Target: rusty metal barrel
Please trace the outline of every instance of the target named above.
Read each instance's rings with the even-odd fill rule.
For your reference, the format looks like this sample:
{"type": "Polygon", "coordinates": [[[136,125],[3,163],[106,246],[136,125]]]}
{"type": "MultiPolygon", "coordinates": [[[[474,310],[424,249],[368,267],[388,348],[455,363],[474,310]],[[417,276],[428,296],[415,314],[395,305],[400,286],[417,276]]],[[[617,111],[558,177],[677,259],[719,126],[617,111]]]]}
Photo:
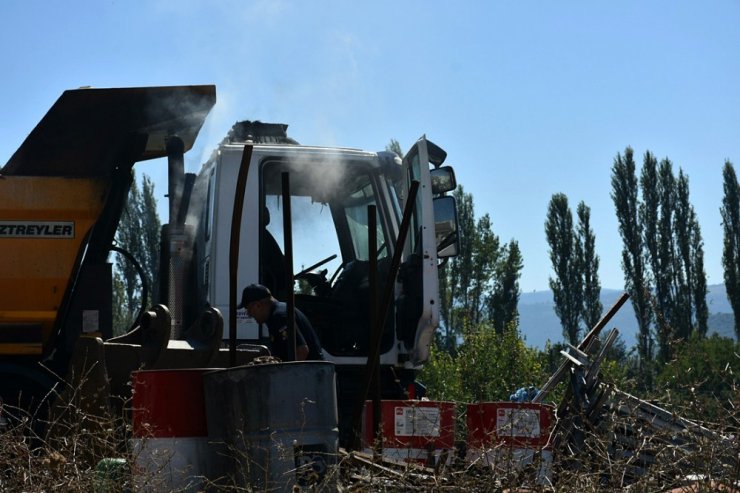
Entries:
{"type": "Polygon", "coordinates": [[[256,490],[292,491],[294,487],[324,486],[334,479],[330,467],[337,462],[338,434],[335,368],[332,363],[320,361],[308,361],[245,366],[211,372],[203,376],[209,437],[212,444],[218,444],[217,460],[209,476],[221,486],[250,487],[256,490]]]}

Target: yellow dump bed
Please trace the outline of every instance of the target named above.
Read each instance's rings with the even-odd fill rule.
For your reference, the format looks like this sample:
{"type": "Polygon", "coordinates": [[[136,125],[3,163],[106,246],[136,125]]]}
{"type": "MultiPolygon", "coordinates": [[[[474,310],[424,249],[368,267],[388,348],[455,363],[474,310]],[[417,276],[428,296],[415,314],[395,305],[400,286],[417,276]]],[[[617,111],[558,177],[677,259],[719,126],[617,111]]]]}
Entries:
{"type": "Polygon", "coordinates": [[[123,207],[121,181],[126,181],[117,170],[134,162],[166,156],[166,138],[174,134],[182,139],[186,150],[191,148],[207,114],[215,102],[215,86],[181,86],[119,89],[80,89],[65,92],[0,171],[0,355],[40,355],[47,352],[74,292],[75,280],[86,257],[105,258],[123,207]]]}
{"type": "Polygon", "coordinates": [[[43,341],[48,340],[83,243],[104,205],[104,184],[98,180],[61,178],[10,176],[0,180],[0,354],[41,354],[43,341]]]}

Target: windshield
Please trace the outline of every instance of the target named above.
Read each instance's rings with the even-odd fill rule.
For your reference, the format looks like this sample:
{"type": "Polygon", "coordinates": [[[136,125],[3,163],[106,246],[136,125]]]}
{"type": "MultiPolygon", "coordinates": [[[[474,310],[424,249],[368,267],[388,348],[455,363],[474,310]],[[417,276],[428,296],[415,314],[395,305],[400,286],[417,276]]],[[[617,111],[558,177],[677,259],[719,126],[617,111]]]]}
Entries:
{"type": "MultiPolygon", "coordinates": [[[[365,183],[347,197],[342,206],[343,211],[353,246],[354,259],[361,260],[369,260],[369,236],[368,213],[368,206],[372,205],[376,205],[376,198],[372,185],[369,180],[365,183]]],[[[378,257],[384,259],[387,255],[387,251],[385,237],[380,216],[380,214],[376,212],[376,226],[378,257]]]]}
{"type": "MultiPolygon", "coordinates": [[[[268,162],[263,168],[263,185],[264,209],[263,226],[284,253],[284,242],[282,186],[282,173],[288,171],[291,197],[294,269],[296,273],[332,256],[337,257],[323,263],[318,269],[327,269],[329,277],[342,265],[357,260],[368,261],[368,205],[377,205],[377,183],[385,183],[374,179],[370,168],[359,163],[349,163],[342,165],[334,161],[322,162],[289,162],[282,160],[268,162]]],[[[379,260],[388,256],[386,221],[381,207],[377,207],[377,243],[379,260]]]]}

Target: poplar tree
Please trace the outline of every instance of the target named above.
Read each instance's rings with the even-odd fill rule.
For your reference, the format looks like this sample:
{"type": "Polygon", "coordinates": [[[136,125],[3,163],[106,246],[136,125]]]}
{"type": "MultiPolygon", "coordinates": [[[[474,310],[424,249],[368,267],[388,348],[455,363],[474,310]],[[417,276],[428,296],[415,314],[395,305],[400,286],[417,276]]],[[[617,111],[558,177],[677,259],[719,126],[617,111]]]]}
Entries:
{"type": "Polygon", "coordinates": [[[672,358],[674,342],[688,339],[695,332],[702,337],[707,331],[708,310],[706,302],[706,275],[704,271],[703,242],[695,211],[690,202],[688,177],[679,169],[678,178],[674,175],[672,162],[666,158],[659,162],[649,151],[645,153],[639,182],[642,201],[638,199],[635,165],[631,149],[627,148],[624,158],[617,156],[612,171],[612,194],[624,244],[623,264],[628,292],[632,296],[639,327],[638,351],[642,360],[653,356],[650,339],[651,307],[658,347],[658,360],[665,363],[672,358]],[[646,318],[641,318],[640,309],[645,309],[646,318]]]}
{"type": "MultiPolygon", "coordinates": [[[[647,369],[652,358],[652,336],[650,331],[652,316],[649,298],[649,286],[643,254],[643,224],[639,217],[645,214],[638,201],[638,183],[632,147],[627,147],[624,152],[624,156],[618,153],[612,167],[612,197],[619,225],[619,231],[623,241],[622,266],[625,278],[625,288],[630,296],[638,326],[637,348],[643,380],[648,378],[647,369]]],[[[649,225],[645,224],[646,236],[649,225]]],[[[644,380],[645,384],[649,385],[649,380],[644,380]]]]}
{"type": "Polygon", "coordinates": [[[732,163],[727,159],[723,168],[723,184],[724,194],[720,210],[722,219],[724,238],[722,261],[724,272],[725,289],[733,311],[734,317],[736,339],[740,341],[740,186],[732,163]]]}
{"type": "MultiPolygon", "coordinates": [[[[675,181],[672,170],[672,165],[669,160],[665,159],[660,162],[658,169],[657,194],[658,203],[657,246],[656,250],[649,255],[654,285],[654,290],[657,306],[656,318],[657,328],[658,356],[660,361],[667,362],[670,358],[670,347],[678,318],[674,312],[677,307],[674,285],[677,281],[674,261],[673,240],[673,216],[675,204],[675,181]]],[[[647,193],[643,187],[643,196],[647,193]]]]}
{"type": "MultiPolygon", "coordinates": [[[[139,212],[142,197],[136,180],[134,177],[128,196],[126,206],[123,211],[116,234],[116,245],[130,254],[141,263],[144,253],[144,246],[142,240],[142,230],[139,212]]],[[[114,304],[118,301],[122,306],[126,307],[127,321],[131,321],[136,309],[140,304],[141,285],[138,274],[133,263],[124,258],[119,256],[116,263],[116,271],[119,275],[124,290],[125,296],[122,300],[114,300],[114,304]]]]}
{"type": "Polygon", "coordinates": [[[580,261],[580,272],[582,277],[583,299],[582,319],[587,330],[594,327],[600,320],[603,310],[603,306],[600,300],[601,287],[598,274],[600,260],[595,251],[595,236],[590,224],[590,209],[584,202],[580,202],[577,207],[578,225],[577,257],[580,261]]]}
{"type": "Polygon", "coordinates": [[[469,294],[469,308],[467,316],[470,323],[474,325],[480,324],[484,319],[486,305],[485,301],[492,288],[492,281],[495,274],[501,251],[499,237],[493,233],[491,220],[489,214],[484,214],[476,223],[476,233],[472,239],[473,247],[473,261],[469,294]]]}
{"type": "Polygon", "coordinates": [[[470,300],[468,294],[471,283],[473,266],[473,245],[476,235],[473,200],[472,195],[465,193],[461,185],[453,192],[458,210],[459,241],[460,248],[457,256],[450,259],[440,273],[445,280],[440,284],[446,286],[441,314],[444,330],[442,345],[449,352],[454,352],[457,338],[461,334],[470,306],[470,300]]]}
{"type": "Polygon", "coordinates": [[[707,291],[704,264],[703,242],[695,210],[690,202],[688,177],[680,169],[676,185],[676,203],[674,221],[674,225],[676,244],[676,280],[680,283],[677,294],[678,306],[684,308],[681,312],[678,326],[681,330],[676,335],[681,339],[687,340],[694,332],[703,337],[707,334],[708,309],[706,298],[707,291]]]}
{"type": "Polygon", "coordinates": [[[503,246],[500,261],[496,267],[496,273],[494,277],[493,288],[487,302],[488,308],[488,315],[496,332],[502,335],[506,328],[512,325],[517,326],[519,320],[518,303],[521,293],[519,285],[519,280],[523,266],[523,259],[517,241],[513,240],[503,246]]]}
{"type": "MultiPolygon", "coordinates": [[[[660,162],[657,173],[657,181],[643,180],[641,184],[645,204],[649,203],[651,197],[657,197],[657,213],[652,217],[657,218],[657,229],[646,223],[644,230],[646,245],[653,245],[646,253],[649,259],[653,278],[657,310],[656,315],[658,348],[660,361],[665,362],[672,360],[674,342],[688,339],[695,332],[702,337],[707,332],[708,308],[706,302],[706,277],[703,259],[703,243],[695,211],[690,202],[688,177],[679,169],[678,178],[674,175],[671,162],[666,158],[660,162]],[[655,238],[649,236],[657,231],[655,238]]],[[[651,154],[646,153],[643,176],[654,166],[654,160],[647,157],[651,154]]]]}
{"type": "Polygon", "coordinates": [[[144,174],[142,178],[142,188],[141,201],[139,205],[139,210],[142,232],[143,250],[142,267],[145,273],[151,289],[150,296],[158,292],[160,255],[160,244],[161,222],[157,212],[157,202],[154,193],[154,185],[149,176],[144,174]]]}
{"type": "Polygon", "coordinates": [[[560,319],[565,339],[571,344],[577,344],[582,327],[587,330],[598,323],[603,309],[600,299],[600,284],[598,275],[599,259],[595,252],[595,236],[590,224],[590,209],[582,200],[577,207],[578,226],[574,229],[572,213],[568,205],[568,198],[563,194],[554,194],[550,201],[545,227],[547,239],[550,249],[550,257],[556,277],[550,279],[550,286],[553,292],[556,313],[560,319]]]}
{"type": "MultiPolygon", "coordinates": [[[[582,200],[577,207],[578,223],[576,241],[579,274],[581,279],[582,287],[582,310],[581,317],[587,331],[596,326],[601,319],[603,311],[603,305],[600,300],[601,288],[598,272],[600,261],[595,248],[595,235],[591,227],[590,216],[590,209],[582,200]]],[[[625,362],[627,358],[624,340],[619,335],[607,351],[607,358],[619,362],[625,362]]],[[[606,333],[602,333],[600,340],[602,344],[606,339],[606,333]]]]}
{"type": "MultiPolygon", "coordinates": [[[[149,288],[149,298],[146,302],[151,303],[159,266],[159,240],[161,225],[157,212],[154,186],[149,178],[144,174],[141,191],[134,175],[125,208],[122,213],[115,239],[116,246],[126,251],[137,260],[144,273],[145,281],[149,288]]],[[[116,255],[113,284],[114,333],[122,333],[130,328],[144,302],[142,298],[142,281],[133,263],[121,255],[116,255]]]]}
{"type": "Polygon", "coordinates": [[[583,293],[580,272],[580,261],[578,257],[578,248],[573,225],[572,213],[568,205],[568,200],[566,195],[559,193],[553,195],[549,203],[545,228],[547,240],[550,247],[550,257],[555,276],[549,279],[549,284],[552,291],[555,304],[554,309],[561,322],[564,338],[571,344],[577,345],[580,331],[580,322],[583,311],[583,293]]]}
{"type": "Polygon", "coordinates": [[[703,241],[700,233],[698,221],[694,220],[693,232],[691,236],[691,241],[692,247],[691,251],[692,261],[696,272],[694,284],[694,289],[692,293],[693,301],[696,312],[696,331],[702,336],[706,336],[708,329],[709,312],[706,298],[707,294],[707,288],[706,273],[704,267],[704,262],[703,241]]]}

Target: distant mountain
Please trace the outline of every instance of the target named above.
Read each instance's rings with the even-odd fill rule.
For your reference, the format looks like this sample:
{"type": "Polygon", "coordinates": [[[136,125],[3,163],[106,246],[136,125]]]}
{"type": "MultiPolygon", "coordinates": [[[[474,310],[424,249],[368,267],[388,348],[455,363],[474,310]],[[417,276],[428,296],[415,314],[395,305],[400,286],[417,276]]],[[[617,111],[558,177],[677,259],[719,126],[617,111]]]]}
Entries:
{"type": "MultiPolygon", "coordinates": [[[[543,348],[548,339],[552,342],[562,341],[562,329],[558,318],[554,311],[552,292],[550,290],[522,293],[519,303],[520,323],[520,330],[529,346],[543,348]]],[[[708,322],[710,334],[715,332],[724,337],[734,337],[734,320],[730,304],[723,284],[708,286],[707,302],[710,314],[708,322]]],[[[625,343],[628,349],[636,344],[637,325],[631,302],[628,300],[607,325],[607,329],[616,327],[625,343]]],[[[623,291],[611,289],[601,289],[601,300],[605,312],[612,307],[621,295],[623,291]]]]}
{"type": "Polygon", "coordinates": [[[710,333],[715,332],[722,337],[735,338],[734,323],[734,317],[732,313],[712,313],[709,317],[708,324],[710,333]]]}

